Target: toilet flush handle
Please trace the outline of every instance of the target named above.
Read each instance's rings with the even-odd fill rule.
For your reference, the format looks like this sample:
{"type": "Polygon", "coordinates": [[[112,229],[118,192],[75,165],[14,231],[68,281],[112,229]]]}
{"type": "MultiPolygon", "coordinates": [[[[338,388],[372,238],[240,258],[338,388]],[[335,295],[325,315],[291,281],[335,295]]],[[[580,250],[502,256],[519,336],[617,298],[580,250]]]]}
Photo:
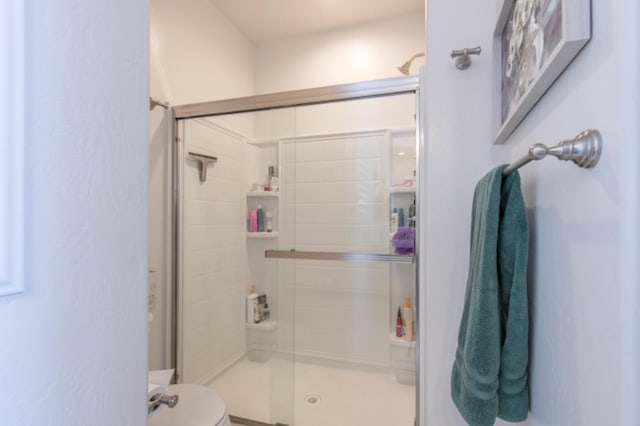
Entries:
{"type": "Polygon", "coordinates": [[[160,393],[154,395],[149,399],[148,406],[148,414],[150,414],[156,410],[157,410],[160,405],[163,404],[167,405],[170,409],[176,406],[179,400],[179,395],[167,395],[160,393]]]}

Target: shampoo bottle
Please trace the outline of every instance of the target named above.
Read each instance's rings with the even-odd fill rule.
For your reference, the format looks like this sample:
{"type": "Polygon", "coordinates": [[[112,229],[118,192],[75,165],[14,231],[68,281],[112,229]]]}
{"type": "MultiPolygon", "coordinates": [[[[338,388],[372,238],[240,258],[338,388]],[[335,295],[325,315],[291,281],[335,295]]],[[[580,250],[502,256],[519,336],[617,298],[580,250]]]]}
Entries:
{"type": "Polygon", "coordinates": [[[264,226],[264,212],[260,204],[258,205],[257,214],[257,232],[263,232],[265,231],[264,226]]]}
{"type": "Polygon", "coordinates": [[[255,286],[251,286],[250,292],[247,297],[246,310],[246,323],[256,323],[255,319],[258,311],[258,296],[255,286]]]}
{"type": "Polygon", "coordinates": [[[394,208],[392,213],[391,216],[391,233],[394,234],[397,232],[398,228],[398,213],[397,208],[394,208]]]}
{"type": "Polygon", "coordinates": [[[404,336],[405,340],[409,341],[413,341],[415,338],[414,333],[415,335],[414,329],[415,331],[413,310],[411,306],[411,301],[410,297],[405,297],[405,305],[403,314],[404,320],[404,336]]]}
{"type": "Polygon", "coordinates": [[[257,212],[256,210],[252,210],[250,211],[249,224],[249,232],[257,232],[258,229],[257,212]]]}
{"type": "Polygon", "coordinates": [[[415,197],[412,203],[409,208],[408,213],[409,217],[408,218],[409,223],[409,227],[415,227],[416,223],[416,217],[415,219],[416,211],[415,213],[416,207],[416,202],[415,197]]]}
{"type": "Polygon", "coordinates": [[[398,337],[402,337],[403,335],[403,327],[402,320],[401,309],[399,306],[398,309],[396,321],[395,336],[398,337]]]}
{"type": "Polygon", "coordinates": [[[265,228],[266,232],[272,232],[273,230],[273,216],[272,212],[268,211],[266,211],[265,214],[265,228]]]}

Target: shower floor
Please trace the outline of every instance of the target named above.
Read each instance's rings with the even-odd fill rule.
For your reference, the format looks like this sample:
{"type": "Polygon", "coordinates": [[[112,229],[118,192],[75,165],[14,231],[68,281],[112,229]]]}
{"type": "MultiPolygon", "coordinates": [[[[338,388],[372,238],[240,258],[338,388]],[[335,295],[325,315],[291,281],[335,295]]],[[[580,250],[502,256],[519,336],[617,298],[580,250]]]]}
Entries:
{"type": "MultiPolygon", "coordinates": [[[[294,426],[410,426],[414,425],[415,401],[415,386],[398,384],[392,374],[335,368],[313,364],[296,362],[293,370],[294,382],[293,396],[294,402],[294,426]]],[[[229,414],[267,423],[271,422],[271,405],[276,410],[290,410],[292,396],[287,385],[291,380],[291,365],[282,360],[273,359],[263,363],[253,362],[243,358],[208,385],[224,398],[229,414]],[[272,382],[271,378],[272,374],[279,376],[272,382]],[[284,380],[279,387],[278,380],[284,380]],[[274,403],[270,402],[273,393],[274,403]]]]}

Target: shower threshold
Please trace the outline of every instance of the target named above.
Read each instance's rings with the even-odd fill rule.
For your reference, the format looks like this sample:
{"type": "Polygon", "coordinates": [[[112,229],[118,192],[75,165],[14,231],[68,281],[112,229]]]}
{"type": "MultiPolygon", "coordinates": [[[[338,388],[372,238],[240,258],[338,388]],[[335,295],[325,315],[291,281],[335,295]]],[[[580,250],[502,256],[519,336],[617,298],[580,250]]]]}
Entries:
{"type": "Polygon", "coordinates": [[[229,415],[230,420],[234,424],[249,426],[289,426],[284,424],[280,423],[273,424],[247,419],[240,417],[229,415]]]}

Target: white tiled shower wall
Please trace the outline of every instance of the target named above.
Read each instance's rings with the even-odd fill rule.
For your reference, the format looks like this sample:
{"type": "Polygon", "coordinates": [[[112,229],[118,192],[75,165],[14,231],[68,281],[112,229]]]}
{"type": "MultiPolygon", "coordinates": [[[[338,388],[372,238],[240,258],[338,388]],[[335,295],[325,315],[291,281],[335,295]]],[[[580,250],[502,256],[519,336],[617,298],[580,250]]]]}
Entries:
{"type": "MultiPolygon", "coordinates": [[[[337,136],[319,136],[284,142],[283,189],[283,242],[285,247],[294,247],[298,250],[377,253],[387,253],[389,245],[389,136],[386,131],[355,133],[337,136]]],[[[295,304],[282,306],[283,319],[295,321],[295,345],[297,354],[360,363],[387,366],[389,356],[388,326],[390,281],[388,265],[338,262],[298,261],[294,262],[282,262],[282,268],[292,268],[294,273],[286,273],[282,276],[293,280],[280,284],[295,294],[295,304]]]]}
{"type": "MultiPolygon", "coordinates": [[[[294,337],[296,354],[337,361],[355,362],[372,366],[388,366],[391,313],[403,297],[412,294],[412,281],[398,287],[398,273],[387,265],[334,262],[289,261],[265,260],[263,253],[266,248],[295,248],[299,250],[376,252],[389,252],[390,167],[391,141],[397,133],[388,130],[414,127],[414,96],[393,97],[254,113],[250,127],[246,115],[235,117],[226,116],[185,122],[185,149],[219,157],[218,163],[209,167],[207,183],[200,184],[196,163],[185,160],[184,189],[185,219],[182,321],[181,326],[183,380],[194,382],[207,382],[245,352],[244,303],[249,283],[268,295],[273,315],[279,322],[280,350],[288,351],[294,337]],[[281,179],[280,208],[275,219],[280,239],[247,239],[245,234],[247,201],[246,192],[252,183],[266,176],[266,163],[277,165],[281,179]],[[248,144],[257,135],[270,140],[265,144],[248,144]],[[278,139],[283,152],[277,153],[278,139]]],[[[249,203],[261,202],[251,197],[249,203]]]]}
{"type": "Polygon", "coordinates": [[[244,299],[247,270],[244,209],[245,203],[245,168],[246,146],[241,136],[201,120],[187,120],[184,125],[184,153],[193,152],[217,157],[218,161],[208,167],[206,182],[200,182],[197,162],[184,160],[182,211],[183,215],[182,286],[180,320],[182,381],[190,383],[205,383],[243,355],[245,350],[244,327],[244,299]]]}

